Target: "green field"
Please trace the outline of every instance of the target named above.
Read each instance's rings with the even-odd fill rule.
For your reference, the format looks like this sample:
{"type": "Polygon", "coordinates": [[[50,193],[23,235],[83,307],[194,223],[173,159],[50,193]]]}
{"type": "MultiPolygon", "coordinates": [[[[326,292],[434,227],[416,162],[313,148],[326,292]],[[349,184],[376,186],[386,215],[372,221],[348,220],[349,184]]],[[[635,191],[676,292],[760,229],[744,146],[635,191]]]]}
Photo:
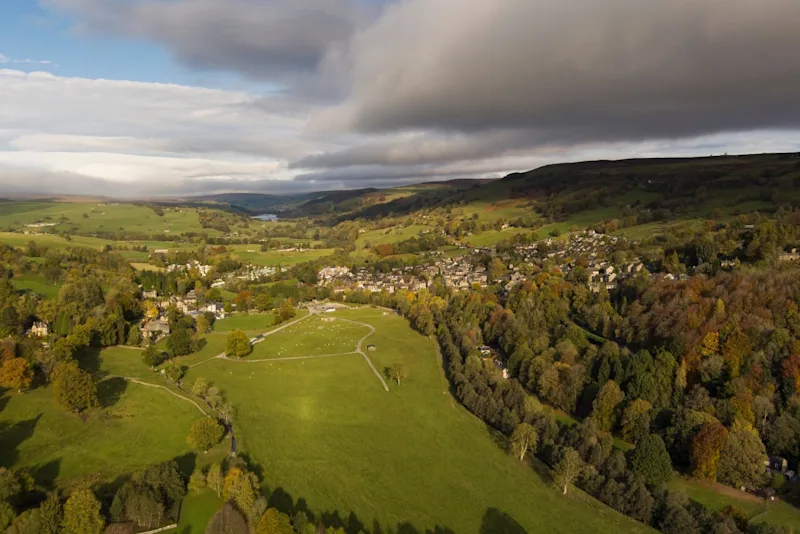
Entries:
{"type": "Polygon", "coordinates": [[[223,502],[216,494],[209,490],[206,490],[200,493],[191,493],[184,498],[181,505],[180,517],[177,530],[177,534],[203,534],[211,518],[218,509],[222,506],[223,502]]]}
{"type": "Polygon", "coordinates": [[[110,242],[106,240],[96,238],[79,236],[73,236],[69,241],[61,236],[40,234],[33,235],[18,233],[0,232],[0,242],[7,244],[14,247],[26,247],[29,242],[34,241],[38,246],[55,249],[62,250],[72,247],[84,247],[96,249],[100,249],[110,242]]]}
{"type": "Polygon", "coordinates": [[[475,234],[464,239],[463,241],[472,246],[483,247],[496,244],[500,242],[511,238],[517,235],[534,233],[530,230],[521,228],[509,228],[505,230],[489,230],[475,234]]]}
{"type": "Polygon", "coordinates": [[[765,500],[753,495],[727,486],[676,476],[669,483],[670,489],[683,492],[691,499],[704,505],[713,511],[719,511],[727,506],[732,505],[746,512],[755,523],[766,523],[789,528],[795,532],[800,531],[800,511],[796,508],[779,500],[767,504],[765,500]]]}
{"type": "Polygon", "coordinates": [[[0,399],[0,466],[17,468],[28,467],[40,484],[55,483],[60,486],[70,485],[78,478],[91,476],[92,480],[107,480],[115,476],[149,464],[170,460],[190,452],[185,439],[189,429],[201,415],[196,408],[160,390],[127,382],[121,379],[108,379],[98,384],[98,395],[103,407],[92,411],[84,422],[80,416],[66,413],[56,406],[50,388],[41,388],[21,394],[6,392],[0,399]]]}
{"type": "Polygon", "coordinates": [[[330,322],[325,321],[333,318],[327,313],[325,317],[314,316],[291,325],[268,336],[265,341],[254,346],[254,350],[248,359],[278,358],[302,356],[314,356],[355,352],[358,341],[369,333],[369,329],[363,326],[343,321],[334,320],[330,322]]]}
{"type": "MultiPolygon", "coordinates": [[[[189,384],[200,375],[214,382],[238,408],[236,431],[240,450],[263,468],[267,491],[296,503],[301,497],[314,513],[338,513],[343,519],[352,514],[370,530],[377,524],[384,530],[406,523],[421,531],[439,526],[458,532],[517,532],[521,527],[530,532],[649,532],[648,528],[624,517],[577,490],[564,497],[553,487],[544,468],[532,469],[506,455],[496,442],[497,436],[450,397],[432,341],[412,331],[403,318],[374,309],[365,308],[335,312],[334,316],[366,322],[378,329],[366,342],[377,345],[377,352],[368,352],[378,370],[401,360],[410,370],[409,378],[400,386],[392,385],[387,393],[360,354],[324,358],[247,364],[216,359],[189,370],[186,380],[189,384]]],[[[296,336],[314,340],[292,347],[281,331],[264,341],[285,348],[287,356],[303,356],[310,344],[325,345],[328,330],[319,330],[316,317],[299,322],[296,336]]],[[[353,331],[353,339],[364,331],[353,331]]]]}
{"type": "MultiPolygon", "coordinates": [[[[190,208],[164,208],[164,217],[158,216],[151,208],[129,204],[88,202],[17,202],[7,203],[0,203],[0,228],[24,229],[26,225],[39,223],[56,224],[53,229],[60,231],[76,231],[81,233],[126,231],[168,235],[201,230],[197,209],[190,208]]],[[[211,235],[219,235],[217,230],[205,230],[211,235]]]]}
{"type": "Polygon", "coordinates": [[[221,320],[216,321],[214,325],[214,331],[219,332],[228,332],[234,330],[243,330],[248,331],[259,330],[263,331],[274,325],[275,313],[269,312],[268,313],[248,314],[237,314],[221,320]]]}
{"type": "Polygon", "coordinates": [[[28,273],[13,278],[12,281],[16,289],[30,292],[41,295],[49,299],[57,299],[60,288],[60,284],[53,284],[46,281],[43,275],[28,273]]]}
{"type": "Polygon", "coordinates": [[[261,252],[257,245],[252,245],[241,247],[229,247],[232,251],[234,256],[240,260],[254,265],[263,266],[273,266],[290,267],[300,263],[313,261],[333,254],[334,249],[315,249],[305,250],[301,252],[297,251],[269,251],[261,252]]]}

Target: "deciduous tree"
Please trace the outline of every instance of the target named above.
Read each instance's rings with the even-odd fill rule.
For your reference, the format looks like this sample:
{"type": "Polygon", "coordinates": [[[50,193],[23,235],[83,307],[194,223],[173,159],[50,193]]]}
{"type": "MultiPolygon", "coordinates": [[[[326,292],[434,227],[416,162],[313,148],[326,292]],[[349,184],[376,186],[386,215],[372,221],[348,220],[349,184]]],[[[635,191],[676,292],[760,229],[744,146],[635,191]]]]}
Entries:
{"type": "Polygon", "coordinates": [[[559,462],[555,465],[554,480],[558,487],[561,488],[564,495],[568,493],[569,485],[573,483],[579,476],[583,468],[583,461],[577,451],[568,447],[563,451],[563,455],[559,462]]]}
{"type": "Polygon", "coordinates": [[[210,466],[206,479],[208,487],[217,494],[218,497],[221,497],[224,486],[224,476],[220,464],[215,463],[210,466]]]}
{"type": "Polygon", "coordinates": [[[234,467],[229,470],[224,479],[223,498],[234,501],[241,512],[247,516],[251,516],[258,496],[258,490],[259,484],[258,479],[254,473],[248,472],[238,467],[234,467]]]}
{"type": "Polygon", "coordinates": [[[227,344],[227,349],[226,353],[229,358],[242,358],[248,355],[252,352],[252,347],[246,334],[241,330],[235,330],[228,333],[227,344]]]}
{"type": "Polygon", "coordinates": [[[23,358],[13,358],[5,360],[0,368],[0,386],[12,389],[16,389],[21,393],[21,389],[27,389],[31,384],[33,377],[33,372],[27,360],[23,358]]]}
{"type": "Polygon", "coordinates": [[[58,363],[52,374],[53,391],[56,402],[62,407],[74,412],[80,412],[98,405],[96,387],[92,377],[87,373],[79,368],[76,361],[58,363]]]}
{"type": "Polygon", "coordinates": [[[294,530],[289,516],[274,508],[269,508],[261,517],[255,529],[256,534],[294,534],[294,530]]]}
{"type": "Polygon", "coordinates": [[[100,534],[103,530],[105,524],[100,512],[101,508],[101,504],[97,499],[92,491],[88,489],[81,489],[75,491],[64,504],[62,528],[65,534],[100,534]]]}
{"type": "Polygon", "coordinates": [[[764,460],[767,458],[765,448],[754,428],[748,423],[736,420],[732,426],[727,436],[725,444],[721,450],[717,473],[720,480],[736,487],[758,488],[763,483],[765,476],[764,460]]]}
{"type": "Polygon", "coordinates": [[[190,445],[196,449],[206,451],[221,441],[224,434],[224,427],[218,423],[214,418],[206,418],[196,422],[191,428],[187,440],[190,445]]]}
{"type": "Polygon", "coordinates": [[[721,451],[726,442],[728,431],[724,426],[718,423],[705,423],[692,439],[691,456],[691,468],[692,476],[703,479],[716,480],[717,476],[717,472],[721,451]]]}
{"type": "Polygon", "coordinates": [[[593,405],[592,417],[600,430],[611,431],[616,423],[616,408],[624,399],[624,395],[615,381],[610,380],[603,385],[593,405]]]}
{"type": "Polygon", "coordinates": [[[623,412],[621,420],[621,433],[623,438],[629,441],[636,442],[649,434],[650,428],[650,411],[652,407],[648,401],[641,399],[636,399],[628,405],[628,406],[623,412]]]}
{"type": "Polygon", "coordinates": [[[534,428],[528,423],[520,423],[514,430],[510,439],[511,450],[514,455],[519,457],[521,462],[524,458],[525,454],[529,451],[535,453],[538,446],[538,434],[534,428]]]}
{"type": "Polygon", "coordinates": [[[214,514],[207,527],[205,533],[208,534],[249,534],[250,532],[245,518],[231,503],[226,503],[219,511],[214,514]]]}
{"type": "Polygon", "coordinates": [[[397,363],[387,368],[387,373],[390,379],[396,381],[399,386],[401,381],[407,378],[408,374],[407,368],[401,363],[397,363]]]}

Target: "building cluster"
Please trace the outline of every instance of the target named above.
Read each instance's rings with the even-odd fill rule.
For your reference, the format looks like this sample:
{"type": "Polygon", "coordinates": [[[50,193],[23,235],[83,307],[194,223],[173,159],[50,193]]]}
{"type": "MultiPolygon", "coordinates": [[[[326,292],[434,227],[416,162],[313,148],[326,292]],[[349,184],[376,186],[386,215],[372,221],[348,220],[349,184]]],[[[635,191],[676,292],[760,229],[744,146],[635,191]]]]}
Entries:
{"type": "Polygon", "coordinates": [[[621,264],[616,264],[611,260],[618,245],[624,238],[612,235],[600,234],[592,230],[581,233],[571,236],[568,241],[560,241],[552,239],[545,240],[546,250],[539,250],[539,244],[524,245],[516,247],[516,251],[526,262],[530,262],[537,258],[546,258],[551,260],[566,273],[571,271],[578,266],[578,258],[584,258],[588,263],[583,264],[588,272],[588,285],[592,291],[598,292],[603,288],[610,290],[615,289],[620,280],[644,271],[644,264],[640,258],[635,258],[621,264]]]}
{"type": "Polygon", "coordinates": [[[402,289],[416,291],[428,287],[433,279],[440,276],[448,287],[467,289],[477,286],[486,287],[488,280],[486,268],[482,265],[474,266],[463,258],[441,258],[426,266],[395,268],[387,272],[374,272],[363,268],[354,270],[340,266],[325,267],[318,272],[318,286],[333,285],[336,292],[342,292],[348,289],[376,292],[386,291],[392,293],[402,289]]]}
{"type": "Polygon", "coordinates": [[[194,269],[203,277],[207,276],[212,270],[212,266],[203,264],[196,260],[192,260],[185,264],[173,264],[167,265],[166,270],[168,272],[188,272],[194,269]]]}
{"type": "Polygon", "coordinates": [[[482,265],[474,265],[466,260],[462,257],[447,258],[443,257],[432,264],[424,268],[431,279],[437,276],[441,276],[444,281],[446,286],[461,289],[468,289],[477,286],[484,288],[489,283],[487,269],[482,265]]]}
{"type": "Polygon", "coordinates": [[[428,282],[416,273],[413,267],[395,268],[386,273],[369,271],[363,268],[354,270],[344,267],[326,267],[318,272],[318,286],[333,285],[335,292],[343,292],[348,289],[353,290],[377,292],[385,291],[393,293],[401,289],[406,289],[412,291],[417,291],[428,286],[428,282]]]}
{"type": "MultiPolygon", "coordinates": [[[[246,265],[237,277],[238,279],[253,282],[258,281],[263,278],[273,276],[276,272],[275,267],[269,266],[246,265]]],[[[224,285],[224,281],[223,283],[220,285],[224,285]]]]}

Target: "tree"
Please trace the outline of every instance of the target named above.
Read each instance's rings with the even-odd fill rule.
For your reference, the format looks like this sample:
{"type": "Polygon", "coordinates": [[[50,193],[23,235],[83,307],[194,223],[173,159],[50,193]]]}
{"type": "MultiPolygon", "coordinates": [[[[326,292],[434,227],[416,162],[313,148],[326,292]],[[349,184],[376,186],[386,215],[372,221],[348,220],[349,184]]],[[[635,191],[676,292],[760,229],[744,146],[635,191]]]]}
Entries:
{"type": "Polygon", "coordinates": [[[51,492],[45,500],[42,502],[38,510],[39,534],[58,534],[63,519],[63,512],[61,502],[57,494],[51,492]]]}
{"type": "Polygon", "coordinates": [[[187,328],[176,328],[167,338],[167,347],[174,356],[184,356],[190,354],[192,351],[192,335],[187,328]]]}
{"type": "Polygon", "coordinates": [[[623,439],[636,443],[650,433],[650,412],[652,405],[648,401],[641,399],[635,399],[623,412],[621,422],[621,432],[623,439]]]}
{"type": "Polygon", "coordinates": [[[401,363],[397,363],[387,368],[387,373],[390,379],[396,381],[399,386],[401,381],[407,378],[408,374],[407,368],[401,363]]]}
{"type": "Polygon", "coordinates": [[[0,531],[5,531],[8,526],[13,522],[17,515],[14,509],[9,503],[0,501],[0,531]]]}
{"type": "Polygon", "coordinates": [[[254,473],[248,472],[238,467],[234,467],[229,470],[224,479],[223,498],[227,500],[233,500],[239,509],[247,516],[251,516],[257,500],[259,484],[258,479],[254,473]]]}
{"type": "Polygon", "coordinates": [[[161,350],[157,349],[155,345],[149,345],[143,352],[142,360],[144,364],[150,367],[154,368],[161,364],[165,361],[165,357],[161,350]]]}
{"type": "Polygon", "coordinates": [[[197,493],[203,490],[207,485],[207,476],[202,467],[197,466],[190,477],[187,488],[191,492],[197,493]]]}
{"type": "Polygon", "coordinates": [[[525,454],[529,451],[535,454],[538,444],[538,434],[534,428],[528,423],[520,423],[515,429],[511,436],[510,440],[511,450],[514,455],[519,457],[521,462],[524,458],[525,454]]]}
{"type": "Polygon", "coordinates": [[[202,335],[207,333],[211,331],[211,325],[208,319],[204,315],[200,315],[196,321],[196,330],[198,334],[202,335]]]}
{"type": "Polygon", "coordinates": [[[191,392],[192,394],[201,398],[205,398],[207,393],[210,386],[208,380],[202,377],[198,377],[195,381],[192,387],[191,392]]]}
{"type": "Polygon", "coordinates": [[[578,452],[574,449],[567,447],[563,452],[563,456],[555,466],[554,479],[558,487],[562,488],[563,494],[567,495],[569,485],[573,483],[579,476],[583,468],[583,462],[578,452]]]}
{"type": "Polygon", "coordinates": [[[693,477],[716,481],[717,477],[717,472],[721,451],[726,442],[728,431],[724,426],[718,423],[706,423],[700,429],[692,438],[691,453],[691,472],[693,477]]]}
{"type": "Polygon", "coordinates": [[[206,479],[207,484],[210,489],[216,493],[218,497],[221,497],[224,486],[224,479],[221,466],[218,464],[212,464],[209,469],[206,479]]]}
{"type": "Polygon", "coordinates": [[[720,454],[717,473],[719,480],[737,487],[756,488],[760,487],[765,478],[764,461],[767,457],[765,448],[754,428],[748,423],[738,420],[732,425],[720,454]]]}
{"type": "Polygon", "coordinates": [[[294,534],[294,530],[289,516],[274,508],[269,508],[261,517],[255,529],[256,534],[294,534]]]}
{"type": "Polygon", "coordinates": [[[205,418],[195,423],[191,428],[186,441],[193,447],[197,449],[206,452],[212,447],[221,441],[224,434],[224,427],[218,423],[214,418],[205,418]]]}
{"type": "Polygon", "coordinates": [[[164,373],[167,380],[171,382],[176,383],[182,378],[184,373],[184,369],[181,365],[174,361],[170,361],[164,368],[164,373]]]}
{"type": "Polygon", "coordinates": [[[64,504],[62,528],[66,534],[100,534],[103,530],[105,524],[100,512],[101,508],[101,504],[97,499],[92,491],[88,489],[81,489],[74,492],[64,504]]]}
{"type": "Polygon", "coordinates": [[[226,356],[233,358],[242,358],[248,355],[252,352],[252,347],[246,334],[241,330],[233,330],[228,335],[226,356]]]}
{"type": "Polygon", "coordinates": [[[281,305],[278,314],[282,322],[286,321],[296,316],[296,311],[294,307],[291,299],[286,299],[281,305]]]}
{"type": "Polygon", "coordinates": [[[76,361],[58,363],[52,374],[53,393],[57,404],[64,408],[77,413],[98,405],[96,386],[91,376],[79,368],[76,361]]]}
{"type": "Polygon", "coordinates": [[[27,360],[23,358],[13,358],[4,361],[0,369],[0,386],[12,389],[17,389],[20,394],[22,389],[27,389],[31,384],[33,377],[33,372],[27,360]]]}
{"type": "Polygon", "coordinates": [[[211,519],[205,531],[206,534],[249,534],[250,531],[244,516],[230,503],[226,503],[211,519]]]}
{"type": "Polygon", "coordinates": [[[217,411],[222,418],[226,425],[230,425],[236,414],[236,410],[234,406],[228,402],[220,402],[216,407],[217,411]]]}
{"type": "Polygon", "coordinates": [[[143,340],[141,331],[138,326],[134,326],[130,328],[127,339],[127,345],[137,347],[141,345],[143,340]]]}
{"type": "Polygon", "coordinates": [[[667,482],[672,477],[672,467],[670,458],[663,440],[658,436],[654,434],[650,434],[641,440],[632,451],[629,464],[633,473],[642,477],[647,484],[656,485],[667,482]]]}
{"type": "Polygon", "coordinates": [[[598,429],[605,431],[611,431],[616,423],[615,411],[617,406],[624,400],[624,395],[615,381],[610,380],[603,385],[593,404],[593,408],[592,417],[597,425],[598,429]]]}

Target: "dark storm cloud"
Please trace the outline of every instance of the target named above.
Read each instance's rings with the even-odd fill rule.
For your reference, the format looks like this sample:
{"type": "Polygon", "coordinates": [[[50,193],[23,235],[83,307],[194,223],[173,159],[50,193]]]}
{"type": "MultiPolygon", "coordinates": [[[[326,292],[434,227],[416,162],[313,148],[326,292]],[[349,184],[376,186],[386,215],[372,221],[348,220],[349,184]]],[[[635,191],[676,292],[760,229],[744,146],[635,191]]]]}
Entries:
{"type": "Polygon", "coordinates": [[[489,129],[527,129],[529,138],[574,145],[586,142],[678,137],[761,128],[794,128],[800,126],[800,5],[797,0],[680,0],[645,2],[636,0],[461,0],[456,7],[451,0],[405,0],[385,12],[380,20],[354,38],[350,51],[353,75],[351,95],[344,104],[317,116],[316,127],[373,133],[402,130],[477,132],[489,129]]]}
{"type": "Polygon", "coordinates": [[[62,0],[44,0],[48,4],[81,16],[81,27],[91,32],[106,32],[155,41],[163,45],[179,60],[192,67],[235,71],[254,78],[283,80],[316,70],[325,56],[338,46],[344,45],[357,27],[371,18],[376,8],[366,0],[62,0]]]}

